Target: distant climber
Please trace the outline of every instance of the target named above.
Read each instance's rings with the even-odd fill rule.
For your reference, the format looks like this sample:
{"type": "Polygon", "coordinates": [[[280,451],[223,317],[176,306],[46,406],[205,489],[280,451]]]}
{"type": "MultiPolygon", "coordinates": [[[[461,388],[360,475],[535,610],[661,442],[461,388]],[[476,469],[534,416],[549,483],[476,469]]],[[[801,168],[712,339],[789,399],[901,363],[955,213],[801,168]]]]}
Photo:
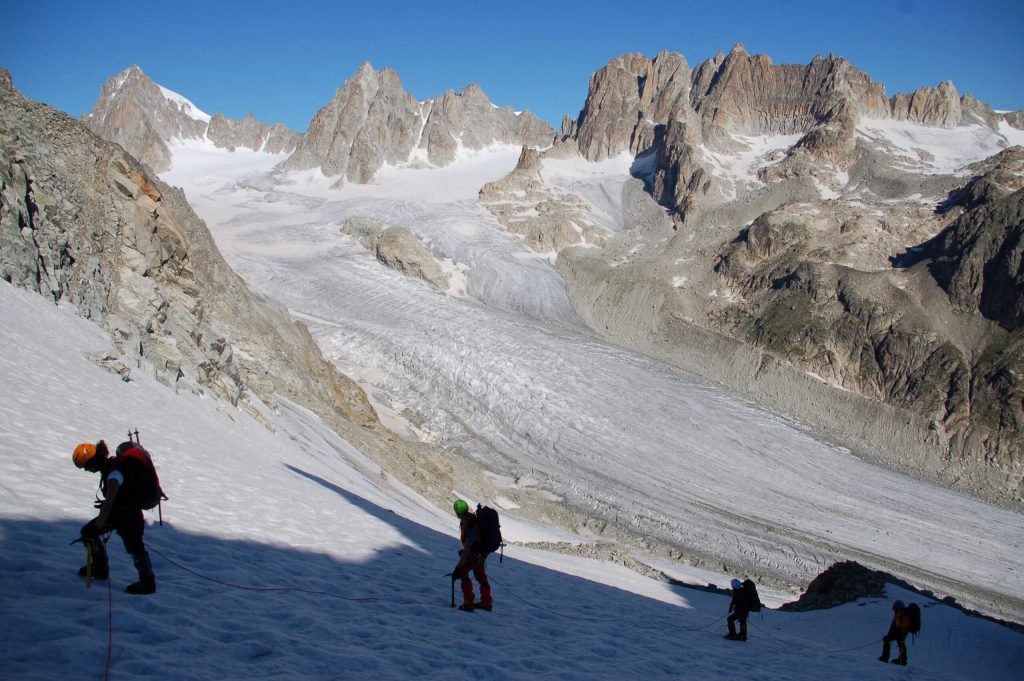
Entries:
{"type": "Polygon", "coordinates": [[[907,608],[902,600],[896,600],[893,604],[892,609],[894,613],[888,632],[883,638],[883,649],[879,661],[885,663],[889,662],[891,643],[895,640],[900,655],[891,663],[903,666],[907,665],[907,652],[905,642],[907,636],[911,628],[911,618],[907,608]]]}
{"type": "Polygon", "coordinates": [[[460,536],[462,547],[459,553],[460,559],[452,573],[452,580],[461,579],[461,588],[463,595],[463,603],[459,606],[460,610],[471,612],[477,609],[491,611],[493,605],[490,586],[485,569],[486,553],[482,547],[482,535],[476,514],[472,513],[467,502],[458,498],[453,505],[454,511],[460,520],[460,536]],[[475,601],[470,572],[475,576],[480,588],[480,601],[475,601]]]}
{"type": "MultiPolygon", "coordinates": [[[[145,525],[142,508],[152,508],[154,496],[159,500],[159,484],[154,470],[144,450],[134,442],[118,445],[116,457],[110,457],[107,445],[102,440],[95,444],[83,443],[75,448],[72,459],[78,468],[101,475],[100,488],[105,500],[96,502],[100,513],[81,528],[81,538],[91,548],[92,562],[92,578],[101,579],[109,578],[109,563],[102,535],[116,530],[122,540],[126,550],[132,556],[139,580],[127,586],[125,592],[132,594],[152,594],[156,591],[155,578],[150,559],[143,540],[145,525]]],[[[87,576],[89,568],[88,564],[78,571],[81,576],[87,576]]]]}
{"type": "Polygon", "coordinates": [[[761,606],[754,582],[748,579],[744,581],[735,578],[730,581],[733,593],[729,606],[729,615],[727,619],[728,633],[723,637],[729,640],[747,641],[747,621],[750,611],[759,611],[761,606]],[[735,624],[738,620],[739,624],[739,632],[736,631],[735,624]]]}

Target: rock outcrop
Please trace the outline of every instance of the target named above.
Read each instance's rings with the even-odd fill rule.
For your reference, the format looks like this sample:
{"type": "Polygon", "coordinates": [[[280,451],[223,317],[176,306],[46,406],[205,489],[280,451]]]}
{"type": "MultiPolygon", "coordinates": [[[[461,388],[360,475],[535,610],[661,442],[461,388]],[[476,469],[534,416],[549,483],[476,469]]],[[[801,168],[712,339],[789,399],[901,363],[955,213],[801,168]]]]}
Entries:
{"type": "Polygon", "coordinates": [[[91,113],[82,116],[82,122],[100,137],[117,143],[157,173],[170,169],[172,158],[168,143],[174,140],[208,140],[218,147],[234,150],[239,147],[271,153],[291,152],[300,136],[281,124],[270,126],[257,121],[250,114],[237,122],[220,114],[211,117],[185,98],[156,84],[136,65],[107,80],[91,113]]]}
{"type": "Polygon", "coordinates": [[[554,141],[554,130],[528,112],[516,112],[508,107],[495,107],[477,85],[470,85],[458,94],[450,90],[436,100],[417,102],[402,86],[397,73],[387,67],[377,72],[367,61],[336,93],[332,101],[319,111],[311,122],[307,133],[294,152],[282,165],[282,169],[299,170],[319,168],[324,175],[358,183],[369,183],[383,165],[404,163],[422,156],[434,166],[445,166],[454,161],[458,148],[477,150],[494,143],[523,145],[548,146],[554,141]]]}
{"type": "Polygon", "coordinates": [[[590,220],[586,202],[576,194],[543,182],[541,175],[542,165],[538,151],[524,146],[514,171],[502,179],[484,185],[479,194],[480,201],[509,232],[521,236],[530,249],[543,254],[557,254],[567,247],[578,244],[603,245],[611,232],[606,227],[595,224],[590,220]]]}
{"type": "Polygon", "coordinates": [[[832,565],[812,580],[798,600],[794,602],[783,604],[779,609],[785,611],[803,611],[827,609],[868,597],[884,597],[886,584],[893,583],[903,586],[907,583],[883,571],[869,569],[854,561],[843,561],[832,565]]]}
{"type": "MultiPolygon", "coordinates": [[[[49,107],[25,100],[13,87],[8,73],[0,73],[0,278],[40,293],[56,302],[69,303],[110,332],[119,354],[132,366],[145,362],[158,377],[174,383],[182,373],[185,387],[223,397],[245,408],[250,394],[272,405],[279,394],[308,407],[332,423],[374,425],[377,418],[363,391],[324,360],[305,326],[292,321],[284,307],[253,294],[222,259],[204,223],[195,216],[181,192],[164,184],[120,146],[102,140],[75,121],[49,107]]],[[[125,362],[113,362],[120,374],[125,362]]]]}
{"type": "Polygon", "coordinates": [[[391,227],[373,220],[362,218],[350,218],[341,226],[342,233],[355,237],[384,265],[408,276],[420,279],[440,291],[447,291],[449,284],[449,277],[435,258],[411,231],[402,227],[391,227]]]}

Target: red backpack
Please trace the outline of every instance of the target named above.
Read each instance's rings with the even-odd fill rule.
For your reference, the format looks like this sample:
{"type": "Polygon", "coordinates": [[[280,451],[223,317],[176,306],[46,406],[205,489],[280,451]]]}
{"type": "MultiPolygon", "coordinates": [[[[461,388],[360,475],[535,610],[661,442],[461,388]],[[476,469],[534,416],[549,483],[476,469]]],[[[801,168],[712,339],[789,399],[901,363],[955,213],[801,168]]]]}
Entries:
{"type": "Polygon", "coordinates": [[[150,474],[151,479],[150,484],[140,495],[140,506],[147,511],[160,505],[161,501],[168,499],[161,487],[158,475],[150,455],[138,442],[130,440],[119,445],[116,451],[116,458],[122,458],[133,459],[143,463],[150,474]]]}

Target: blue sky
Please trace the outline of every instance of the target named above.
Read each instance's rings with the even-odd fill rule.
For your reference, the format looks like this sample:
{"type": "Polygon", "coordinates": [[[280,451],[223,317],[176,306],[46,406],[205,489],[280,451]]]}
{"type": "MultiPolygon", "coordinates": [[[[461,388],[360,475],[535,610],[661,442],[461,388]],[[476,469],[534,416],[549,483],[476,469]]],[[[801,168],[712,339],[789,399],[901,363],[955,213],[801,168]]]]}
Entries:
{"type": "Polygon", "coordinates": [[[544,1],[480,2],[332,2],[311,0],[228,2],[183,0],[164,3],[0,0],[0,65],[8,69],[21,93],[76,115],[91,109],[105,79],[136,63],[155,81],[188,97],[204,111],[238,118],[251,111],[259,120],[304,130],[312,117],[363,61],[396,69],[406,89],[421,100],[478,82],[494,103],[528,109],[557,127],[564,113],[576,117],[584,101],[591,73],[619,54],[639,52],[652,56],[663,49],[683,54],[692,66],[742,41],[750,53],[765,53],[776,63],[807,63],[816,55],[839,54],[885,86],[889,95],[948,80],[997,109],[1024,109],[1024,4],[1021,0],[961,2],[902,0],[833,3],[784,0],[709,2],[544,1]]]}

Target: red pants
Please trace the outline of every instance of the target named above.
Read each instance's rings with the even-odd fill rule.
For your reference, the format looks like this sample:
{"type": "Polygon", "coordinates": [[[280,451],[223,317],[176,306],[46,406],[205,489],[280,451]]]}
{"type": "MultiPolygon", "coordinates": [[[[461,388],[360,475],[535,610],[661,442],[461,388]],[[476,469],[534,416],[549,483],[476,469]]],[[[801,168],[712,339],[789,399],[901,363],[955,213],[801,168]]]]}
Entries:
{"type": "Polygon", "coordinates": [[[460,579],[464,604],[474,604],[473,586],[470,577],[471,571],[480,586],[480,599],[479,604],[483,606],[490,606],[492,602],[491,589],[485,570],[485,559],[475,555],[469,558],[463,565],[456,567],[453,576],[460,579]]]}

